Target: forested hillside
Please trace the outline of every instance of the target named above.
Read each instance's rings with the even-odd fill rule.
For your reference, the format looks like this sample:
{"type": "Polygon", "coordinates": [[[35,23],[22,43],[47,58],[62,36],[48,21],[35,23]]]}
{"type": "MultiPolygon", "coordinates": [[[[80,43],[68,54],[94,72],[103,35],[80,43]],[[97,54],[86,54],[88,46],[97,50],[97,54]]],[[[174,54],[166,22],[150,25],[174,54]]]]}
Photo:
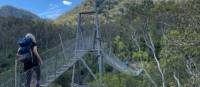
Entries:
{"type": "MultiPolygon", "coordinates": [[[[200,10],[200,0],[193,0],[185,2],[168,1],[153,2],[152,0],[147,0],[140,3],[136,2],[133,0],[105,0],[103,7],[101,18],[101,28],[103,40],[105,42],[112,47],[112,51],[119,57],[124,61],[129,61],[130,67],[132,63],[137,63],[139,67],[145,69],[149,74],[152,79],[149,80],[146,75],[137,77],[132,77],[121,74],[115,71],[110,71],[105,74],[104,80],[106,87],[150,87],[155,86],[159,87],[163,86],[168,87],[174,87],[178,86],[183,87],[198,87],[200,82],[199,75],[200,75],[199,71],[200,67],[199,63],[200,47],[200,31],[199,26],[200,20],[199,16],[200,10]]],[[[87,11],[92,9],[93,4],[91,0],[86,0],[86,1],[70,13],[64,15],[59,18],[56,22],[57,23],[69,22],[71,24],[76,24],[76,13],[83,11],[87,11]]]]}
{"type": "MultiPolygon", "coordinates": [[[[200,87],[200,77],[200,31],[199,27],[200,19],[200,0],[190,0],[181,2],[177,2],[172,0],[165,1],[145,0],[136,3],[137,0],[105,0],[102,4],[100,14],[100,27],[102,39],[102,43],[107,47],[124,62],[128,62],[128,67],[137,66],[145,71],[142,75],[134,77],[123,74],[106,65],[105,64],[104,83],[104,87],[200,87]]],[[[57,19],[53,21],[41,19],[37,20],[21,17],[19,18],[14,16],[4,17],[6,16],[0,17],[0,63],[0,73],[3,73],[14,67],[14,63],[17,46],[16,41],[27,33],[31,32],[36,35],[40,51],[44,51],[57,45],[59,41],[59,33],[63,38],[63,40],[74,39],[77,22],[77,13],[87,11],[94,11],[94,5],[93,0],[85,0],[73,10],[64,14],[57,19]]],[[[51,87],[70,87],[72,69],[70,69],[57,80],[51,87]]],[[[92,79],[85,68],[82,66],[79,67],[80,77],[83,81],[81,81],[89,84],[93,87],[96,81],[92,79]]],[[[94,59],[94,55],[88,54],[85,59],[87,58],[86,62],[89,64],[96,74],[98,74],[97,64],[97,60],[94,59]]],[[[95,21],[88,19],[82,21],[88,26],[92,26],[89,24],[95,21]]]]}

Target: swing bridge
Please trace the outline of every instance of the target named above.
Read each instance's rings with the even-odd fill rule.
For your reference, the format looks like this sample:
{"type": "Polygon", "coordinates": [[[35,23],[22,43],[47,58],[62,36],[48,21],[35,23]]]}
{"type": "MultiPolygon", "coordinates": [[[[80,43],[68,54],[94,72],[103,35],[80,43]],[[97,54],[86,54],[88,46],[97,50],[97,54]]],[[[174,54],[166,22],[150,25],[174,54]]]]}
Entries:
{"type": "MultiPolygon", "coordinates": [[[[41,87],[47,87],[67,71],[71,70],[72,75],[71,78],[71,87],[88,87],[90,86],[86,84],[84,85],[80,85],[78,81],[77,83],[75,79],[77,75],[76,70],[79,68],[78,63],[82,63],[87,70],[90,75],[98,82],[95,87],[104,87],[103,79],[104,65],[107,64],[113,68],[114,69],[122,73],[132,76],[139,76],[143,71],[143,69],[135,69],[128,66],[123,62],[118,57],[114,55],[111,50],[108,49],[111,47],[106,46],[106,42],[103,42],[102,39],[100,32],[99,21],[98,5],[96,3],[96,11],[92,12],[86,12],[78,13],[77,18],[77,23],[76,38],[72,40],[63,41],[61,35],[59,45],[53,48],[49,49],[45,52],[41,54],[42,57],[44,61],[44,63],[40,66],[41,70],[41,77],[40,81],[41,87]],[[98,74],[93,72],[93,71],[90,67],[85,60],[88,60],[84,56],[88,54],[89,53],[94,54],[96,59],[96,61],[95,61],[98,65],[98,74]],[[89,17],[94,20],[93,24],[90,24],[94,26],[92,27],[84,27],[85,23],[83,20],[88,18],[85,16],[89,17]]],[[[15,63],[15,69],[12,69],[5,77],[1,77],[0,80],[0,87],[25,87],[25,84],[27,76],[27,72],[23,72],[23,68],[22,70],[23,65],[17,61],[15,63]]],[[[33,73],[32,80],[32,84],[34,84],[35,75],[33,73]]]]}

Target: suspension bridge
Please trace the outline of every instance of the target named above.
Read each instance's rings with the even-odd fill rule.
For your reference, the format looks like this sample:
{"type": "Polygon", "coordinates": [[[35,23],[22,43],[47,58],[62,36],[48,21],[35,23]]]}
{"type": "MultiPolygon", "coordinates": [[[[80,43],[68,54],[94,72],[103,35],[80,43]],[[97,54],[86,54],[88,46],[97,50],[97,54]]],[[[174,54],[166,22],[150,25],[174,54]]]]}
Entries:
{"type": "MultiPolygon", "coordinates": [[[[72,82],[71,87],[85,87],[83,86],[79,86],[74,82],[76,62],[77,64],[79,60],[80,61],[81,61],[88,71],[92,76],[95,80],[99,81],[96,76],[93,72],[89,66],[83,58],[88,52],[92,52],[96,53],[97,49],[94,49],[93,46],[94,42],[94,38],[92,37],[86,37],[85,39],[84,36],[78,36],[83,38],[78,38],[78,41],[72,40],[64,42],[62,42],[62,37],[59,45],[41,54],[44,60],[44,64],[42,65],[41,66],[41,86],[43,87],[47,87],[58,78],[65,72],[71,68],[73,69],[72,72],[72,82]]],[[[101,50],[101,54],[104,61],[102,62],[109,65],[115,69],[119,71],[128,75],[135,76],[139,76],[142,71],[142,69],[137,70],[133,70],[133,69],[129,67],[125,64],[111,52],[110,52],[106,49],[102,48],[101,50]]],[[[25,84],[27,76],[26,74],[28,71],[27,72],[23,72],[23,64],[20,63],[16,61],[16,64],[15,75],[12,73],[9,78],[0,79],[0,87],[25,87],[25,84]]],[[[33,77],[33,82],[31,83],[35,84],[34,83],[35,76],[31,76],[33,77]]],[[[98,87],[99,84],[98,83],[96,87],[98,87]]],[[[79,35],[83,35],[83,32],[82,34],[79,35]]],[[[89,34],[84,34],[87,35],[89,34]]]]}
{"type": "MultiPolygon", "coordinates": [[[[76,64],[78,63],[82,63],[86,69],[87,69],[89,74],[99,83],[95,85],[97,86],[95,87],[103,87],[103,79],[102,81],[103,74],[104,64],[108,64],[109,65],[120,72],[132,76],[138,76],[144,71],[141,69],[134,69],[129,67],[116,56],[111,52],[105,44],[106,44],[106,42],[102,42],[102,38],[100,33],[99,20],[99,14],[97,8],[96,11],[92,12],[82,12],[77,15],[77,27],[76,38],[72,40],[63,41],[61,35],[59,45],[53,48],[49,49],[45,52],[41,54],[42,57],[44,61],[44,64],[40,66],[41,70],[41,78],[40,83],[41,81],[41,87],[47,87],[52,83],[64,73],[70,69],[72,69],[71,83],[71,87],[90,87],[87,85],[80,85],[75,81],[76,73],[75,75],[76,69],[76,64]],[[99,68],[98,77],[93,71],[87,63],[84,58],[84,56],[89,53],[93,53],[96,57],[97,59],[96,63],[98,63],[98,70],[99,68]],[[94,19],[95,21],[91,24],[89,24],[94,26],[92,27],[83,27],[87,25],[83,22],[83,19],[94,19]]],[[[23,72],[23,69],[22,71],[23,64],[22,64],[17,61],[16,62],[15,69],[11,70],[10,73],[7,73],[6,77],[1,77],[0,80],[0,87],[25,87],[26,77],[27,79],[27,72],[29,71],[23,72]]],[[[35,75],[33,75],[32,78],[33,79],[32,84],[34,84],[35,75]]],[[[97,7],[100,5],[96,5],[97,7]]],[[[31,70],[31,71],[35,68],[29,70],[31,70]]]]}

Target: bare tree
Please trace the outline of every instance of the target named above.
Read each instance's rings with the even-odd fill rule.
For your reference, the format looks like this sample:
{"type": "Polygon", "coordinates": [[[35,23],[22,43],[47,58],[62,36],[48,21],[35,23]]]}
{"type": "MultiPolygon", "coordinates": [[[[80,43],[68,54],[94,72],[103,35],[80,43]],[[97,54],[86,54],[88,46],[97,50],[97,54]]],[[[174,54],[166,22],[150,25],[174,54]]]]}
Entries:
{"type": "Polygon", "coordinates": [[[156,62],[158,70],[159,70],[161,76],[162,82],[163,87],[166,87],[165,82],[166,82],[165,79],[164,74],[161,68],[160,63],[157,56],[156,55],[156,51],[155,46],[151,37],[150,33],[146,33],[148,34],[144,34],[143,37],[145,41],[145,44],[148,45],[146,46],[150,48],[153,54],[153,56],[156,62]]]}
{"type": "MultiPolygon", "coordinates": [[[[141,51],[141,49],[138,39],[140,38],[139,34],[138,36],[136,31],[134,31],[131,36],[132,39],[134,43],[137,47],[139,52],[141,51]]],[[[150,81],[154,86],[154,87],[158,87],[157,83],[153,80],[151,75],[149,74],[145,68],[143,63],[141,61],[142,69],[144,70],[145,74],[149,79],[150,81]]]]}

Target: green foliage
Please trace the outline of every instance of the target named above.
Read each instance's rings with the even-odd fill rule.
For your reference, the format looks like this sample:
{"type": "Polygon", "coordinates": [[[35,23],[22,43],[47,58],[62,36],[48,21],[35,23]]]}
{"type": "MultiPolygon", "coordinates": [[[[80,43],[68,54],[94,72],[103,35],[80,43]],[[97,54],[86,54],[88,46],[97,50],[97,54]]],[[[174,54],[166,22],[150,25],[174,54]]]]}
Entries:
{"type": "MultiPolygon", "coordinates": [[[[198,77],[194,78],[186,72],[187,67],[185,65],[189,63],[188,56],[193,60],[192,64],[196,64],[194,65],[192,70],[198,74],[198,71],[194,71],[199,68],[198,59],[200,51],[199,46],[199,27],[197,23],[199,19],[197,16],[198,9],[196,9],[199,5],[198,0],[193,1],[189,1],[189,3],[174,3],[173,1],[167,2],[155,3],[147,9],[143,4],[135,4],[127,5],[126,8],[128,8],[127,13],[124,17],[124,15],[119,16],[122,18],[116,18],[121,22],[114,22],[118,25],[122,25],[119,29],[118,27],[119,32],[114,39],[114,47],[117,47],[113,50],[119,57],[123,58],[122,54],[131,54],[131,58],[132,57],[137,60],[142,60],[139,58],[148,58],[144,60],[152,60],[153,56],[152,56],[150,51],[144,44],[143,46],[143,41],[140,37],[141,32],[146,32],[148,31],[152,33],[152,38],[156,48],[156,52],[160,62],[162,68],[165,72],[166,81],[167,85],[171,87],[175,87],[177,84],[173,76],[174,71],[179,79],[182,85],[186,87],[190,84],[196,86],[196,81],[198,81],[198,77]],[[135,46],[131,46],[127,45],[133,42],[128,41],[131,36],[133,31],[136,31],[139,37],[139,42],[142,51],[138,52],[133,50],[127,50],[130,48],[135,48],[135,46]],[[188,78],[193,79],[193,82],[188,81],[188,78]],[[126,28],[130,28],[126,30],[121,30],[126,28]]],[[[155,64],[153,63],[147,62],[147,69],[154,78],[157,83],[161,85],[160,77],[155,64]]],[[[143,86],[138,86],[141,87],[143,86]]]]}
{"type": "MultiPolygon", "coordinates": [[[[106,73],[104,76],[103,80],[104,82],[104,86],[107,87],[145,87],[146,85],[153,86],[147,82],[149,81],[147,80],[142,77],[131,77],[124,74],[116,73],[106,73]]],[[[91,86],[94,87],[96,86],[94,85],[98,83],[95,81],[91,83],[91,86]]]]}
{"type": "Polygon", "coordinates": [[[140,60],[149,61],[149,56],[147,52],[141,51],[137,51],[139,52],[133,52],[132,57],[133,58],[135,58],[133,59],[140,61],[138,60],[142,61],[140,60]]]}
{"type": "MultiPolygon", "coordinates": [[[[181,77],[181,81],[183,82],[187,82],[187,79],[191,77],[190,76],[187,72],[184,71],[187,69],[186,64],[188,64],[189,61],[193,60],[192,63],[193,64],[197,64],[199,60],[198,58],[200,50],[198,45],[197,42],[199,42],[199,36],[200,36],[195,29],[187,29],[189,28],[180,29],[178,28],[173,30],[168,33],[167,38],[164,38],[162,43],[163,45],[163,47],[160,54],[162,59],[161,62],[162,66],[166,69],[168,74],[175,72],[179,73],[179,77],[181,77]]],[[[199,65],[197,65],[192,69],[199,67],[199,65]]],[[[185,85],[187,85],[186,83],[185,85]]]]}
{"type": "Polygon", "coordinates": [[[58,84],[53,84],[48,87],[63,87],[58,84]]]}
{"type": "Polygon", "coordinates": [[[114,42],[114,48],[116,55],[117,53],[119,57],[122,58],[126,58],[128,55],[127,51],[127,47],[123,41],[122,40],[120,36],[116,36],[114,39],[113,44],[114,42]]]}
{"type": "Polygon", "coordinates": [[[114,44],[116,45],[116,49],[117,47],[119,51],[121,51],[125,48],[125,44],[121,41],[121,37],[120,36],[116,36],[114,39],[114,44]]]}
{"type": "Polygon", "coordinates": [[[55,81],[55,83],[52,83],[54,84],[49,87],[70,87],[71,79],[72,72],[71,74],[72,70],[70,70],[66,72],[55,81]]]}

